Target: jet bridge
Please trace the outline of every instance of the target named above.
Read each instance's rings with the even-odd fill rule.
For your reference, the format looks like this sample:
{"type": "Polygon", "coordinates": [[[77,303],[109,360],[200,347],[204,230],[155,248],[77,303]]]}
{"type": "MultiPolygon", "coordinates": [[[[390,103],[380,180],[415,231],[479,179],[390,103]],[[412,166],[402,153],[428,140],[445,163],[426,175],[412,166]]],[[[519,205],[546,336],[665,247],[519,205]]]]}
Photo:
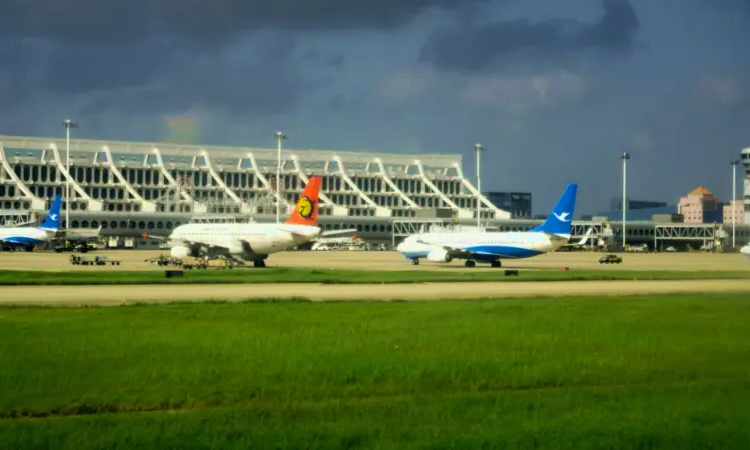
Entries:
{"type": "Polygon", "coordinates": [[[18,227],[36,225],[38,220],[38,217],[36,213],[32,211],[14,210],[4,210],[0,210],[0,227],[18,227]]]}

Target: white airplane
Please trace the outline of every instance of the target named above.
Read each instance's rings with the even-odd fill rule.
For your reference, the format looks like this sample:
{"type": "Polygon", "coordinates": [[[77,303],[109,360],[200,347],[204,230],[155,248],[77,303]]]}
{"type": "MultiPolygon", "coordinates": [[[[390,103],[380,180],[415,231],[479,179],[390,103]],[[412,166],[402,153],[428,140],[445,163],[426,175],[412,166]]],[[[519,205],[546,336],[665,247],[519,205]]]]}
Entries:
{"type": "Polygon", "coordinates": [[[4,246],[21,246],[27,251],[31,251],[34,246],[43,244],[54,238],[58,231],[59,227],[59,217],[61,205],[61,198],[58,194],[54,200],[48,215],[39,227],[16,227],[0,228],[0,243],[4,246]]]}
{"type": "Polygon", "coordinates": [[[501,267],[501,259],[514,259],[527,258],[554,251],[568,244],[570,238],[571,226],[577,192],[577,184],[569,184],[550,215],[543,224],[527,232],[451,232],[421,233],[409,236],[396,249],[416,265],[421,257],[436,262],[450,262],[455,258],[466,259],[465,267],[474,267],[478,261],[490,263],[492,267],[501,267]]]}
{"type": "Polygon", "coordinates": [[[583,247],[592,235],[594,231],[594,227],[590,227],[587,231],[584,236],[579,242],[575,243],[570,243],[563,246],[561,247],[583,247]]]}
{"type": "Polygon", "coordinates": [[[745,256],[749,258],[750,258],[750,243],[745,246],[741,248],[740,253],[745,256]]]}
{"type": "MultiPolygon", "coordinates": [[[[302,194],[290,218],[284,223],[250,223],[204,224],[198,223],[182,225],[174,229],[168,239],[154,236],[150,238],[167,240],[171,256],[177,258],[205,256],[223,256],[237,260],[252,261],[255,267],[265,267],[265,260],[270,254],[280,252],[317,239],[323,235],[335,234],[348,231],[343,229],[321,234],[321,228],[317,226],[319,192],[321,184],[321,177],[311,177],[302,194]]],[[[150,237],[144,233],[144,238],[150,237]]]]}

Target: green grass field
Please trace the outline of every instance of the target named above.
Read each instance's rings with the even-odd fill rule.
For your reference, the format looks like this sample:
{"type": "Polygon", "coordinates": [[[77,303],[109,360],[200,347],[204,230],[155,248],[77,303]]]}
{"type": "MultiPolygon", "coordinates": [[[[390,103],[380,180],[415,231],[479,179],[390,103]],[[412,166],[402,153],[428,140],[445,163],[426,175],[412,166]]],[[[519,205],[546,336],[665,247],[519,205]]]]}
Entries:
{"type": "Polygon", "coordinates": [[[97,271],[63,271],[59,272],[41,271],[0,270],[0,285],[68,285],[149,284],[284,283],[371,284],[392,283],[453,282],[502,281],[512,282],[537,281],[635,280],[732,279],[750,279],[750,271],[691,271],[575,270],[571,271],[551,270],[519,270],[519,276],[505,276],[503,270],[474,272],[445,270],[399,271],[335,270],[317,269],[266,268],[268,269],[201,270],[186,270],[184,278],[166,278],[162,270],[140,271],[101,270],[97,271]]]}
{"type": "Polygon", "coordinates": [[[183,304],[97,308],[0,308],[0,447],[111,448],[564,448],[750,448],[750,294],[699,295],[679,296],[443,302],[352,303],[268,302],[183,304]]]}

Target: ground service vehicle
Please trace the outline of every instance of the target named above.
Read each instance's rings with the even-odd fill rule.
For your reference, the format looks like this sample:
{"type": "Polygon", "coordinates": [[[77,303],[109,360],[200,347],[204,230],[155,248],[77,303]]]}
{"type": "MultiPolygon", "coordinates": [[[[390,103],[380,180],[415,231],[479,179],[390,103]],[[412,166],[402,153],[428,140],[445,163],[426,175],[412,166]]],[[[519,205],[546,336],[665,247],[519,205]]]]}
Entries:
{"type": "Polygon", "coordinates": [[[622,262],[622,258],[614,254],[609,254],[605,256],[604,256],[599,259],[599,263],[602,264],[618,264],[622,262]]]}

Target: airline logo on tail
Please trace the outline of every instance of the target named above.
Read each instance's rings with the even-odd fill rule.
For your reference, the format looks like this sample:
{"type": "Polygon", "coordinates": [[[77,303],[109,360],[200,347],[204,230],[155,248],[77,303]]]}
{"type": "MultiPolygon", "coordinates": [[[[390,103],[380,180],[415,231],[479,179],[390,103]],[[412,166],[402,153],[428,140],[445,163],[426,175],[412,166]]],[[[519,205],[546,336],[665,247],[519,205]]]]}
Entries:
{"type": "Polygon", "coordinates": [[[313,226],[317,224],[319,192],[322,180],[320,177],[311,177],[308,182],[291,216],[285,223],[290,224],[313,226]]]}
{"type": "Polygon", "coordinates": [[[297,207],[297,211],[301,217],[305,219],[309,219],[312,215],[314,211],[315,206],[311,200],[306,196],[302,196],[300,199],[297,207]]]}
{"type": "Polygon", "coordinates": [[[59,217],[61,205],[61,196],[57,195],[54,200],[50,210],[49,214],[42,223],[39,228],[43,230],[56,231],[59,229],[59,217]]]}
{"type": "Polygon", "coordinates": [[[532,231],[548,233],[548,234],[562,236],[569,236],[571,231],[571,224],[574,211],[577,192],[577,184],[569,184],[555,206],[552,212],[542,225],[533,229],[532,231]]]}

